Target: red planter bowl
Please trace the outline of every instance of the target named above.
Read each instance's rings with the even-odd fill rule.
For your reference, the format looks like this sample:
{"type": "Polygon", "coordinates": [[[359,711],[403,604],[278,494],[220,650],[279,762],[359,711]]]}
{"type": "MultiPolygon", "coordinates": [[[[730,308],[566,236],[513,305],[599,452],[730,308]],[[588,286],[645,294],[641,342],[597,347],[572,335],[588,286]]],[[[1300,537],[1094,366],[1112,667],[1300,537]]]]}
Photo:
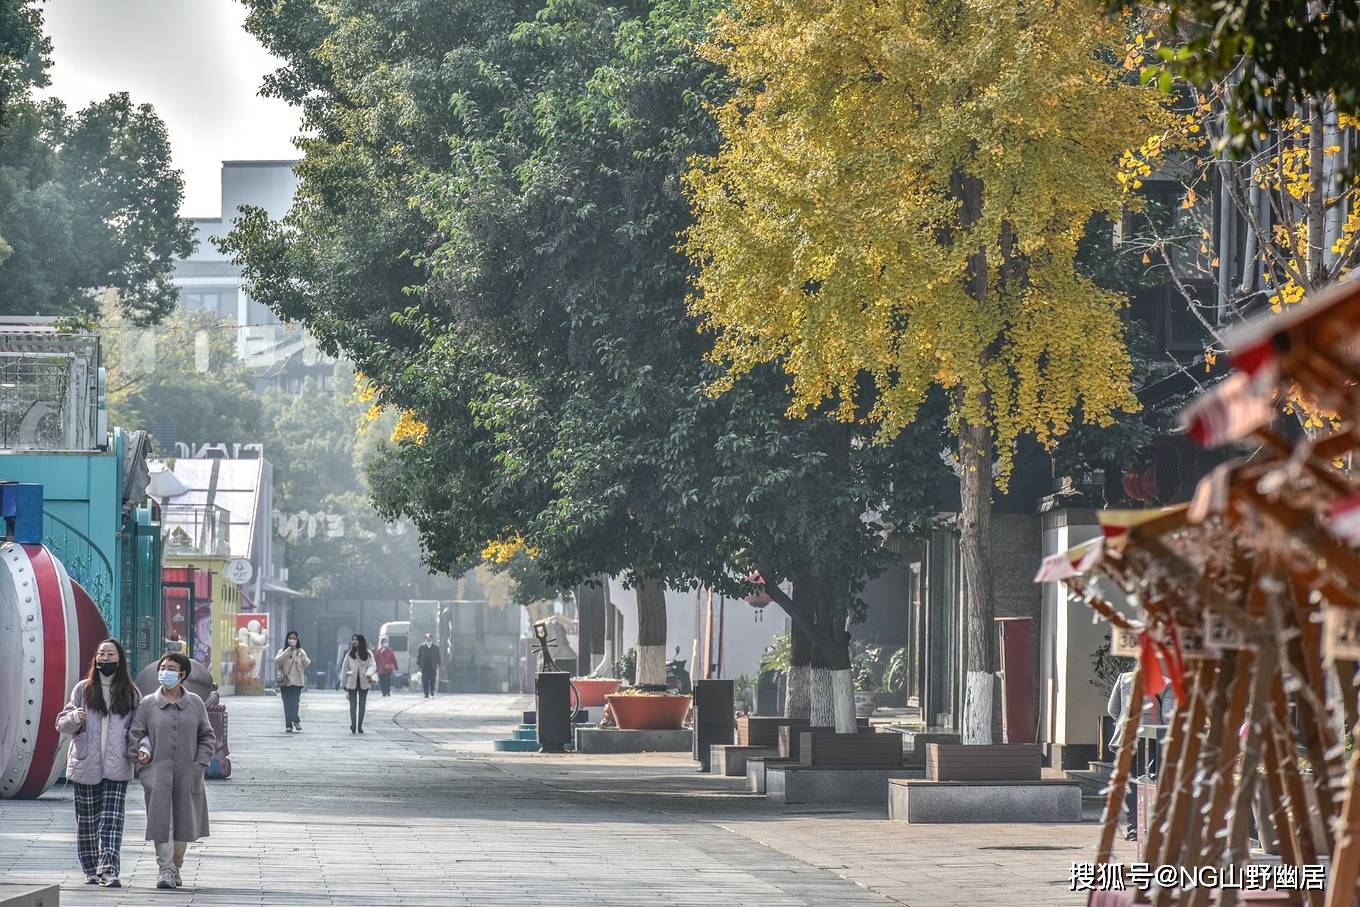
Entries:
{"type": "Polygon", "coordinates": [[[691,696],[658,694],[623,695],[611,694],[606,696],[618,728],[628,730],[682,730],[691,704],[691,696]]]}
{"type": "Polygon", "coordinates": [[[575,687],[579,696],[579,707],[603,707],[606,703],[606,695],[616,692],[622,681],[618,679],[584,678],[573,678],[572,683],[575,687]]]}

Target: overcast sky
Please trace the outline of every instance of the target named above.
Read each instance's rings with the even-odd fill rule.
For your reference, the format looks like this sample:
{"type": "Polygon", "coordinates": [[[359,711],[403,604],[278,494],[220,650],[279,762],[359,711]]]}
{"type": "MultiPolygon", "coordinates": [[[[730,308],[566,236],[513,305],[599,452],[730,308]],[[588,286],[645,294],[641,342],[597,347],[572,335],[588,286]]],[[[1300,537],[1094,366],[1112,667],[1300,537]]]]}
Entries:
{"type": "Polygon", "coordinates": [[[278,64],[243,28],[245,8],[233,0],[48,0],[42,7],[53,46],[52,93],[74,109],[116,91],[128,91],[135,102],[151,102],[169,129],[174,165],[185,174],[185,200],[180,212],[187,216],[216,217],[220,212],[220,165],[223,160],[254,159],[292,159],[298,156],[290,141],[298,128],[298,114],[284,102],[257,97],[262,76],[278,64]]]}

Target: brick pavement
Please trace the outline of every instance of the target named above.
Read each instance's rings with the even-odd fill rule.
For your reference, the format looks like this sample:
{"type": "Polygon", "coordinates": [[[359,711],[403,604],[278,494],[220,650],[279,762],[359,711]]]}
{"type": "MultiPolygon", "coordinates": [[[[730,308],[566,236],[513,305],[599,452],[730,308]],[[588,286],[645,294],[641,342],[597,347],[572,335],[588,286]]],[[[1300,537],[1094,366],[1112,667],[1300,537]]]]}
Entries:
{"type": "Polygon", "coordinates": [[[349,735],[344,700],[337,693],[310,691],[303,698],[304,733],[284,735],[277,697],[228,699],[234,770],[231,780],[208,783],[213,836],[189,850],[185,890],[157,892],[152,847],[141,839],[144,825],[139,787],[130,787],[122,892],[84,886],[75,860],[73,810],[69,790],[56,789],[36,802],[0,802],[0,877],[8,882],[61,883],[63,905],[461,905],[795,905],[972,905],[1000,887],[1014,905],[1077,905],[1085,900],[1067,890],[1069,864],[1090,854],[1095,826],[903,826],[866,812],[782,808],[744,792],[737,781],[698,774],[683,753],[634,757],[544,756],[492,753],[490,740],[507,734],[524,702],[512,696],[373,697],[363,737],[349,735]]]}

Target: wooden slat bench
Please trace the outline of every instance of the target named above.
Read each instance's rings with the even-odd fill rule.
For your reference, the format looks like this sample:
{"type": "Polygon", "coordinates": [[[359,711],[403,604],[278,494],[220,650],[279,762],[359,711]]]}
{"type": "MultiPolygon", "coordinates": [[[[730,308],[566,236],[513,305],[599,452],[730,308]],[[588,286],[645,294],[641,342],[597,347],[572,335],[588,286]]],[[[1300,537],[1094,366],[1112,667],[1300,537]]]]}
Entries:
{"type": "Polygon", "coordinates": [[[925,731],[903,732],[904,746],[904,764],[924,770],[926,762],[926,748],[929,743],[952,744],[961,744],[961,736],[956,733],[925,731]]]}
{"type": "Polygon", "coordinates": [[[779,731],[780,727],[808,727],[811,723],[806,719],[788,718],[777,716],[743,716],[737,720],[737,745],[778,748],[780,742],[779,731]]]}
{"type": "Polygon", "coordinates": [[[973,745],[928,743],[926,750],[926,778],[931,781],[974,782],[1037,781],[1041,779],[1041,754],[1038,744],[1007,744],[973,745]]]}
{"type": "Polygon", "coordinates": [[[799,757],[799,748],[802,734],[809,732],[834,733],[834,729],[824,727],[814,728],[805,724],[797,726],[781,726],[777,728],[778,735],[777,740],[778,751],[781,758],[797,761],[799,757]]]}
{"type": "Polygon", "coordinates": [[[861,768],[893,769],[903,767],[902,735],[898,732],[861,733],[841,734],[821,729],[801,732],[798,759],[800,765],[808,767],[861,768]]]}

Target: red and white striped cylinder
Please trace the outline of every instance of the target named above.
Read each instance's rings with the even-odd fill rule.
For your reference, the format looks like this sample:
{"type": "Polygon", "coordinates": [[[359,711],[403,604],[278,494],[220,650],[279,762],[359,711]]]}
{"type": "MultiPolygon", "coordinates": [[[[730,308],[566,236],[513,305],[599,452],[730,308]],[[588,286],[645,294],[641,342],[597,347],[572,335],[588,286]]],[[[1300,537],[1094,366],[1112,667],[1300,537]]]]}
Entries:
{"type": "Polygon", "coordinates": [[[60,561],[44,546],[7,541],[0,544],[0,799],[32,799],[44,793],[63,774],[68,743],[56,730],[56,718],[98,643],[108,635],[106,624],[92,600],[77,583],[73,583],[60,561]]]}

